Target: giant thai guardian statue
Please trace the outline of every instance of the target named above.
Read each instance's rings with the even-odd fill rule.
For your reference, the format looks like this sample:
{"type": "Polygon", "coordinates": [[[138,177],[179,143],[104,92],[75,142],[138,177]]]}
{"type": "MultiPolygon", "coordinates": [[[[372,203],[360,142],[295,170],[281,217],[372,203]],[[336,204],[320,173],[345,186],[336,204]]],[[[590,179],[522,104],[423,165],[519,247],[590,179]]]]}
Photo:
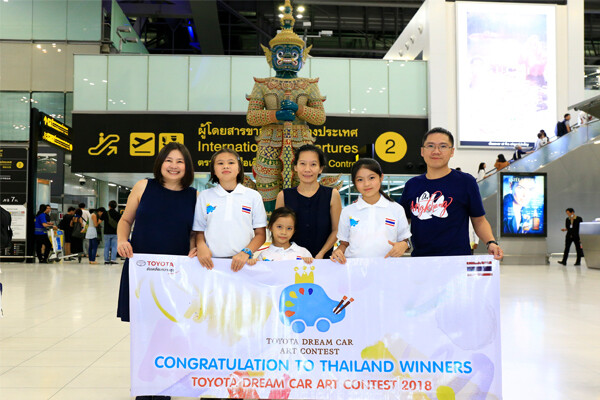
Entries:
{"type": "Polygon", "coordinates": [[[269,42],[270,48],[261,45],[265,53],[267,61],[276,73],[274,77],[266,78],[254,78],[255,82],[252,92],[247,98],[249,103],[247,118],[248,125],[261,127],[260,134],[257,139],[258,145],[256,161],[253,168],[257,189],[262,196],[267,212],[271,212],[274,208],[276,197],[280,190],[298,185],[294,176],[293,165],[295,149],[305,144],[314,143],[315,139],[307,124],[316,125],[323,125],[326,118],[323,106],[324,99],[321,95],[317,83],[319,79],[299,78],[298,74],[307,58],[311,47],[305,48],[305,43],[293,30],[295,20],[292,15],[290,0],[286,0],[281,21],[281,31],[269,42]]]}

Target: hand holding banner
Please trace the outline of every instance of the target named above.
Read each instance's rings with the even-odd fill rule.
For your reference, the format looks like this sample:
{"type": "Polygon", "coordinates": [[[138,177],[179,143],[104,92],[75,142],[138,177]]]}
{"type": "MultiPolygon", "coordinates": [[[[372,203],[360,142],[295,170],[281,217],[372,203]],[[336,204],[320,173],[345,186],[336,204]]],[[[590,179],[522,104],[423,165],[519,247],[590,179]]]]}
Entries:
{"type": "Polygon", "coordinates": [[[266,399],[432,399],[442,400],[479,398],[501,399],[499,295],[499,266],[491,256],[382,259],[351,259],[343,266],[321,259],[308,266],[301,261],[261,262],[236,273],[230,271],[230,260],[215,259],[213,271],[201,267],[197,259],[180,256],[137,254],[130,260],[131,326],[131,365],[132,395],[212,396],[217,397],[266,399]]]}

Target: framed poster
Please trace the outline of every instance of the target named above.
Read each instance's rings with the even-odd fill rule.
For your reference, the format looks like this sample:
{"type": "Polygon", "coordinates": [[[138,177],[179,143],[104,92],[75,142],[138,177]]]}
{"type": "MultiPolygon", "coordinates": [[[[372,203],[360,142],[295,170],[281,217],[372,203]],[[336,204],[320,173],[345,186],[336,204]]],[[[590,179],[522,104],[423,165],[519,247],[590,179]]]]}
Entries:
{"type": "Polygon", "coordinates": [[[501,236],[506,237],[547,237],[547,173],[501,173],[501,218],[502,222],[501,227],[501,236]]]}

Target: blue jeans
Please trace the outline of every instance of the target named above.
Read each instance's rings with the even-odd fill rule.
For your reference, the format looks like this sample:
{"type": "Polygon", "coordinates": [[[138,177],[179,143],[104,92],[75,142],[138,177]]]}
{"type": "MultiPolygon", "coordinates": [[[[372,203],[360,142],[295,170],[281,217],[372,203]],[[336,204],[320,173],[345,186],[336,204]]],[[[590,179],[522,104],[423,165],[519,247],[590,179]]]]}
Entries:
{"type": "Polygon", "coordinates": [[[105,234],[104,237],[105,246],[104,249],[104,258],[105,262],[111,261],[115,261],[117,256],[117,234],[105,234]]]}
{"type": "Polygon", "coordinates": [[[98,238],[92,238],[94,239],[89,239],[89,261],[95,261],[97,251],[99,242],[98,243],[98,238]]]}

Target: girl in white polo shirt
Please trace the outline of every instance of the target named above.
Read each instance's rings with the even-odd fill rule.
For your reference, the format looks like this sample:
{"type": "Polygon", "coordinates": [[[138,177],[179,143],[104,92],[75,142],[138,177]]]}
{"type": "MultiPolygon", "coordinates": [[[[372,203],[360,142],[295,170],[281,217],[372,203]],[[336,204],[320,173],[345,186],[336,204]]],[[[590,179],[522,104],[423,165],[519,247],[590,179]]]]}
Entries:
{"type": "Polygon", "coordinates": [[[267,220],[262,198],[258,192],[242,185],[244,177],[243,166],[238,154],[232,149],[225,148],[213,154],[210,164],[211,182],[219,184],[215,187],[201,192],[197,199],[194,219],[193,230],[197,232],[196,239],[199,262],[208,269],[212,269],[214,266],[211,258],[232,258],[231,267],[233,271],[239,271],[265,241],[267,220]]]}
{"type": "Polygon", "coordinates": [[[296,220],[296,215],[294,211],[287,207],[281,207],[274,210],[271,216],[268,227],[272,235],[272,244],[265,250],[261,252],[257,259],[248,260],[248,265],[255,265],[257,261],[271,261],[294,260],[300,259],[309,264],[313,262],[312,254],[306,248],[299,246],[295,243],[290,241],[295,232],[296,220]]]}
{"type": "Polygon", "coordinates": [[[411,236],[408,222],[403,208],[383,192],[382,187],[383,173],[380,165],[375,159],[365,158],[357,161],[351,169],[352,180],[361,197],[355,202],[342,210],[337,234],[340,244],[332,254],[331,259],[336,262],[345,263],[347,258],[401,257],[409,247],[408,240],[411,236]]]}

